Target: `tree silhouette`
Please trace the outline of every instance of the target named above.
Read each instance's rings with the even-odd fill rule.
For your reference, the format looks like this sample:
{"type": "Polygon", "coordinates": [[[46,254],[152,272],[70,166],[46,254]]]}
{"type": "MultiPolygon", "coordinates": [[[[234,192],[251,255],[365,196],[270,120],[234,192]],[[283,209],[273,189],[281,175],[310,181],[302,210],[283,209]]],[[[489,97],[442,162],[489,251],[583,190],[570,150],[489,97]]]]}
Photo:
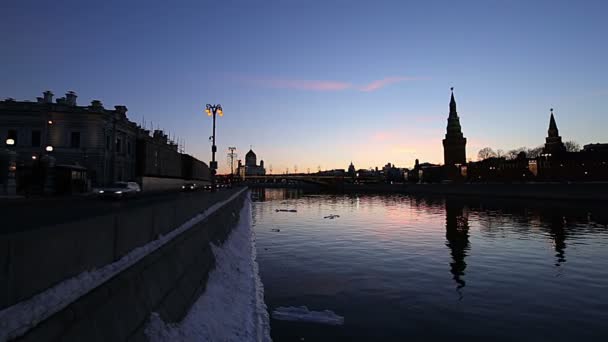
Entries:
{"type": "Polygon", "coordinates": [[[497,156],[496,152],[489,147],[484,147],[486,148],[482,148],[478,153],[478,160],[483,160],[497,156]]]}
{"type": "Polygon", "coordinates": [[[576,152],[580,151],[581,147],[580,146],[577,142],[573,141],[565,141],[564,144],[566,148],[566,151],[571,152],[576,152]]]}

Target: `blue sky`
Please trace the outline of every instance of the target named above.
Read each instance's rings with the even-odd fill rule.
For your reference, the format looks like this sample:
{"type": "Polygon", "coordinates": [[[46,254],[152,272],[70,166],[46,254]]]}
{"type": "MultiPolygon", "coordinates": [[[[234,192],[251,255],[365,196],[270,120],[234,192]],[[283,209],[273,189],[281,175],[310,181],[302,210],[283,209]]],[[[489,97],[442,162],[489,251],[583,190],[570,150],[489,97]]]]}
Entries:
{"type": "Polygon", "coordinates": [[[34,99],[48,88],[58,96],[71,89],[77,92],[80,105],[99,98],[109,108],[119,103],[128,106],[130,119],[140,123],[143,118],[185,139],[187,151],[206,161],[210,159],[211,120],[203,113],[205,103],[222,103],[226,115],[218,120],[218,147],[221,172],[227,165],[224,151],[235,145],[243,158],[250,145],[275,173],[297,165],[299,171],[347,167],[351,159],[360,169],[392,162],[400,166],[412,166],[414,159],[441,163],[450,87],[454,85],[463,131],[468,140],[467,156],[474,159],[479,149],[486,146],[505,149],[543,144],[548,125],[549,108],[553,107],[562,138],[582,143],[608,142],[608,86],[607,1],[313,1],[295,0],[273,1],[19,1],[3,2],[0,6],[0,37],[3,47],[0,56],[0,98],[34,99]]]}

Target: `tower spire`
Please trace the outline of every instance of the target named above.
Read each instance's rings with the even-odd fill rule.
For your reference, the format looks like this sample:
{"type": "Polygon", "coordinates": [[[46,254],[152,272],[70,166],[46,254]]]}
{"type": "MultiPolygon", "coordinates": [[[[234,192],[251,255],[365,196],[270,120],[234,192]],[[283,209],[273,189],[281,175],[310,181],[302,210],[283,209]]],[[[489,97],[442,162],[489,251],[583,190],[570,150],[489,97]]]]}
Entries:
{"type": "Polygon", "coordinates": [[[466,139],[463,135],[461,128],[460,121],[456,109],[456,103],[453,91],[454,87],[451,87],[450,112],[447,121],[447,126],[445,138],[443,141],[444,151],[444,161],[445,165],[450,165],[452,166],[458,164],[462,165],[466,163],[466,139]]]}
{"type": "Polygon", "coordinates": [[[559,132],[556,123],[553,112],[553,107],[550,110],[550,121],[549,125],[548,134],[544,148],[542,153],[553,155],[557,155],[567,151],[564,144],[563,144],[561,136],[559,136],[559,132]]]}
{"type": "Polygon", "coordinates": [[[548,134],[549,137],[555,137],[559,136],[559,134],[557,126],[555,120],[553,112],[553,108],[551,108],[550,111],[550,120],[548,134]]]}
{"type": "Polygon", "coordinates": [[[454,116],[453,115],[457,116],[456,103],[454,96],[453,89],[454,91],[454,87],[451,87],[451,92],[450,109],[450,116],[454,116]]]}

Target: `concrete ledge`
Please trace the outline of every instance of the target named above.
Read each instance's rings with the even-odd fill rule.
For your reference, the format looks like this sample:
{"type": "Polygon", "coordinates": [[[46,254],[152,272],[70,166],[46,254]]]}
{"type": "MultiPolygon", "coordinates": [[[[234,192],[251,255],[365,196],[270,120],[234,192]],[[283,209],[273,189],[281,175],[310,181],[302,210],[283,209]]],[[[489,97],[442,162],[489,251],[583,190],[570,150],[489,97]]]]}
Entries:
{"type": "Polygon", "coordinates": [[[158,201],[151,204],[96,217],[10,234],[0,235],[0,310],[27,299],[65,279],[73,277],[85,271],[101,267],[117,260],[133,249],[154,240],[160,235],[165,235],[191,218],[217,202],[225,200],[240,189],[215,193],[192,193],[177,197],[170,201],[158,201]]]}
{"type": "Polygon", "coordinates": [[[238,214],[248,193],[244,191],[241,195],[205,219],[119,274],[39,324],[17,340],[22,341],[107,341],[146,340],[143,330],[144,325],[152,312],[158,312],[165,322],[177,322],[183,318],[194,301],[204,290],[209,272],[215,265],[215,259],[211,250],[211,243],[222,244],[238,221],[238,214]]]}

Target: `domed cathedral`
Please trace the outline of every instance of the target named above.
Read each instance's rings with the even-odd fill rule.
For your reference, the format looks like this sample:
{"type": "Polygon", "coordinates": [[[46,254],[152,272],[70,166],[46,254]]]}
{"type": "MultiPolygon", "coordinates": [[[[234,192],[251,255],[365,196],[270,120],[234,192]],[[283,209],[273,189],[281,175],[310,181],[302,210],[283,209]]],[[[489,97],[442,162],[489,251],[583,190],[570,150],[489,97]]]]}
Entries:
{"type": "Polygon", "coordinates": [[[245,157],[245,165],[242,165],[239,159],[239,164],[237,170],[237,176],[244,179],[248,176],[266,175],[265,174],[264,162],[265,161],[261,160],[259,165],[257,165],[257,156],[251,148],[247,153],[245,157]]]}
{"type": "Polygon", "coordinates": [[[257,164],[257,157],[255,153],[250,149],[246,156],[245,161],[246,159],[245,165],[248,166],[256,166],[257,164]]]}
{"type": "Polygon", "coordinates": [[[453,86],[451,90],[450,110],[447,125],[447,131],[444,140],[443,138],[444,156],[444,165],[448,166],[463,165],[466,163],[466,144],[467,140],[463,135],[459,119],[456,108],[456,104],[453,92],[453,86]]]}
{"type": "Polygon", "coordinates": [[[550,121],[549,125],[548,134],[545,145],[543,149],[543,154],[552,155],[554,156],[562,154],[566,152],[566,148],[563,142],[558,130],[554,116],[553,112],[553,108],[551,108],[550,121]]]}

